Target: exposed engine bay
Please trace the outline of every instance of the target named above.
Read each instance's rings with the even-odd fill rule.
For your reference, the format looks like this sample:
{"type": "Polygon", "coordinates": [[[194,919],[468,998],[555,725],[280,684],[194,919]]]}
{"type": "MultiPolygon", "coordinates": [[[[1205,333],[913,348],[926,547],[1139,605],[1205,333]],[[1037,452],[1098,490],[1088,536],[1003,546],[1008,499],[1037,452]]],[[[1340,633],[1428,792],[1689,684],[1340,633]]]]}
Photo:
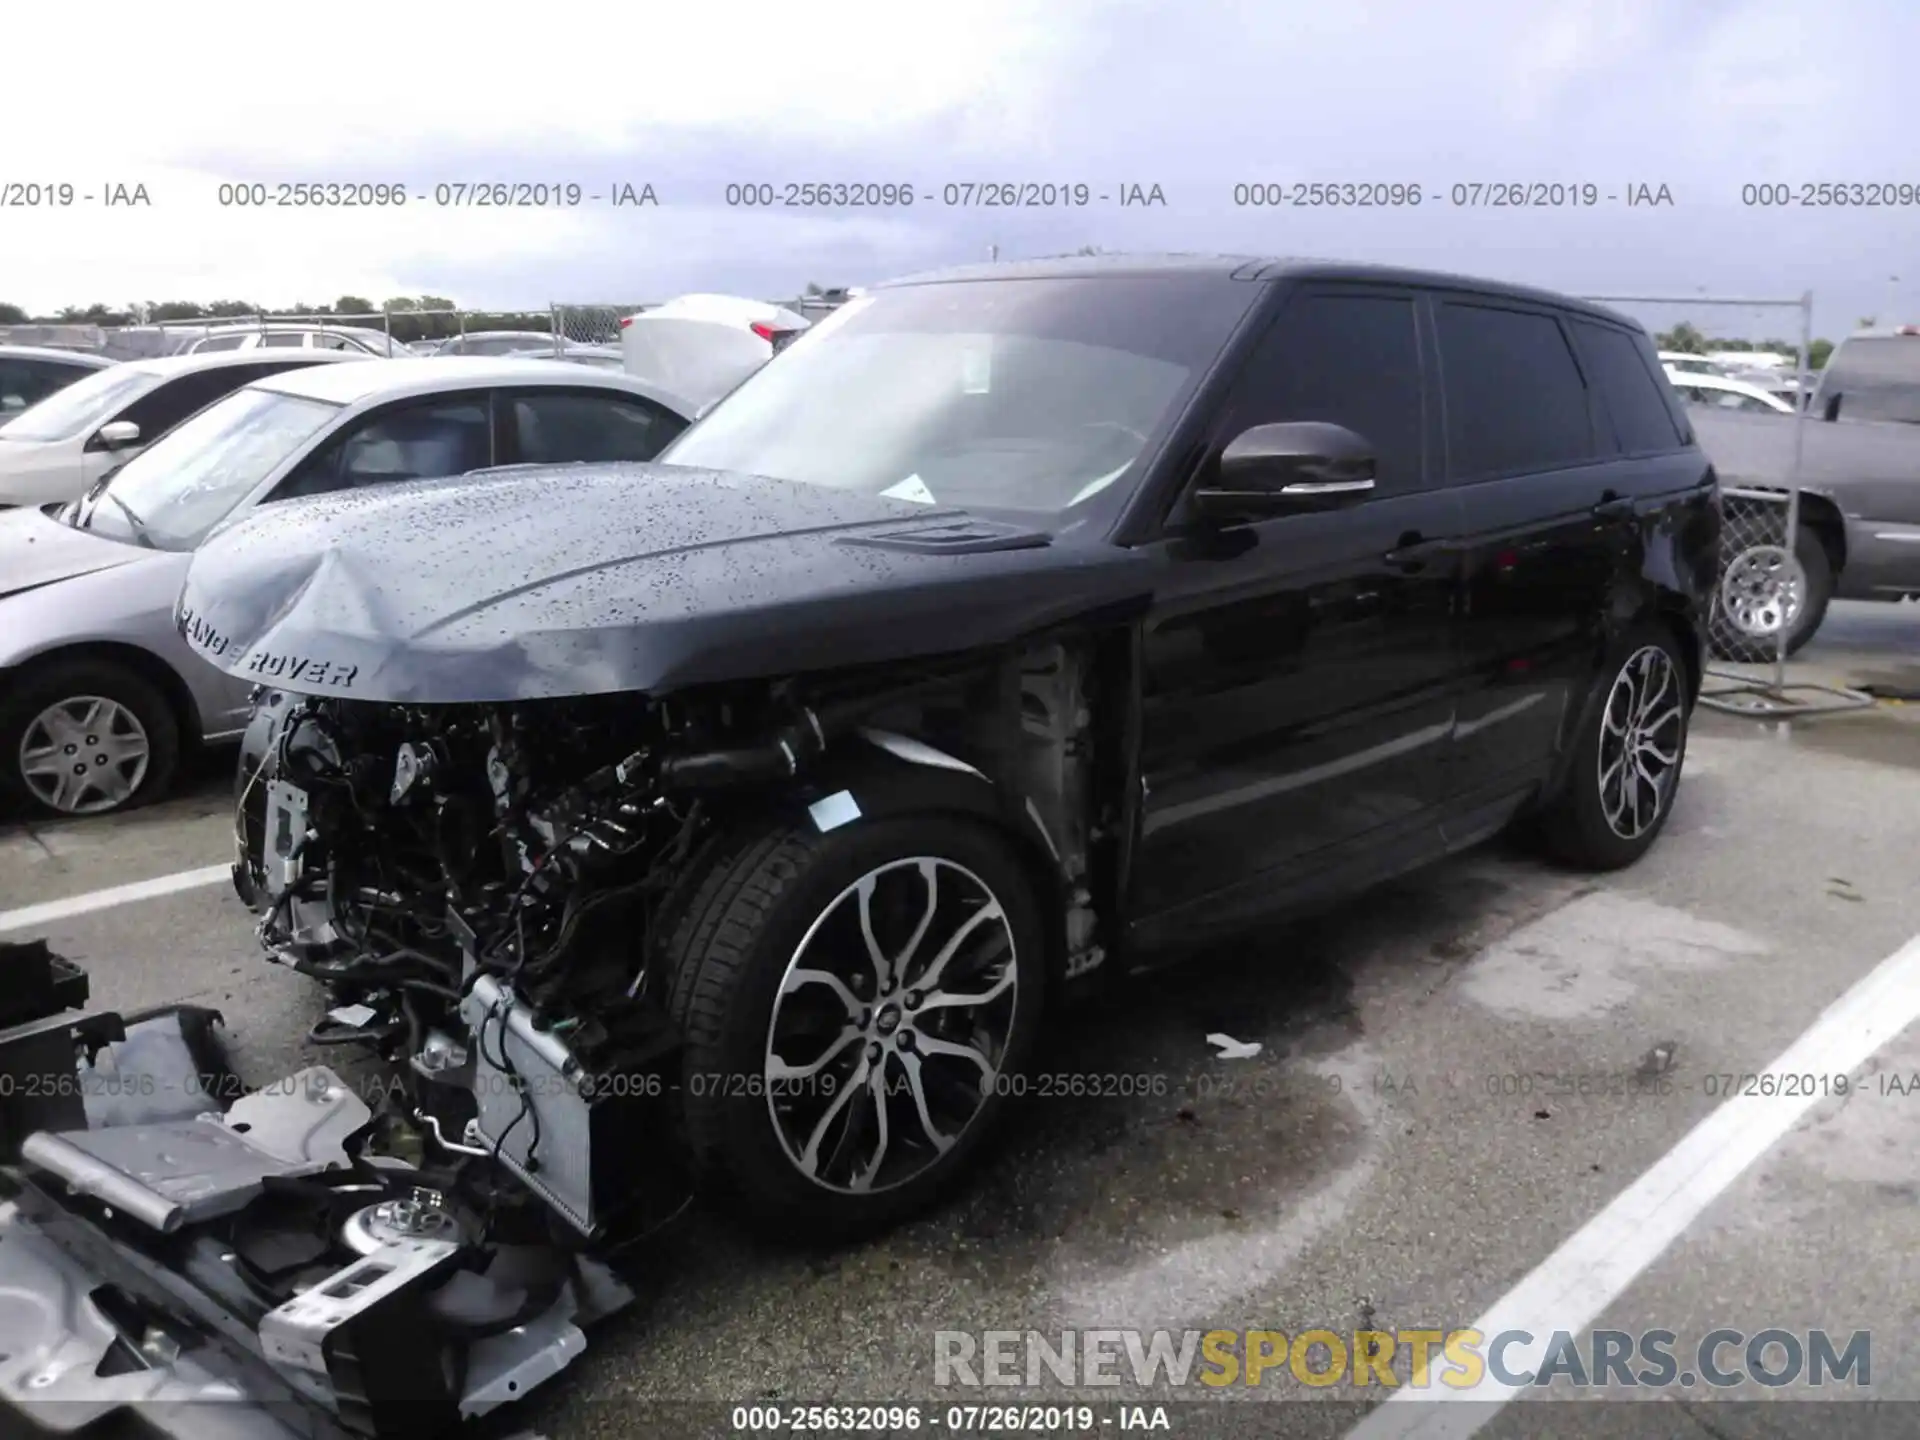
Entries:
{"type": "Polygon", "coordinates": [[[664,1003],[675,907],[698,876],[700,847],[741,811],[807,805],[822,829],[842,812],[831,760],[858,751],[909,768],[958,769],[1011,809],[1062,874],[1068,974],[1097,962],[1087,820],[1091,771],[1059,728],[1089,725],[1070,651],[1052,645],[1032,654],[878,684],[871,678],[805,698],[775,685],[672,702],[623,695],[490,706],[411,707],[264,693],[241,758],[235,886],[261,916],[260,938],[269,955],[329,985],[336,1005],[315,1043],[373,1043],[407,1081],[410,1118],[444,1145],[498,1160],[587,1240],[615,1231],[653,1159],[607,1136],[633,1133],[672,1083],[673,1023],[664,1003]],[[943,704],[954,714],[1008,717],[973,735],[971,748],[1007,783],[878,721],[928,730],[943,704]],[[981,707],[970,691],[1012,685],[1016,703],[981,707]]]}
{"type": "Polygon", "coordinates": [[[86,977],[28,985],[44,1002],[0,1037],[0,1074],[82,1075],[45,1106],[0,1113],[13,1200],[0,1221],[0,1289],[66,1296],[60,1335],[8,1339],[67,1358],[0,1382],[0,1397],[32,1413],[82,1418],[124,1407],[167,1410],[163,1433],[190,1433],[197,1401],[256,1400],[261,1435],[435,1435],[527,1394],[582,1353],[586,1327],[632,1299],[619,1263],[690,1204],[694,1178],[675,1146],[679,1034],[671,1004],[676,920],[728,828],[781,809],[823,832],[888,808],[991,810],[1044,877],[1062,980],[1095,970],[1105,954],[1098,916],[1118,823],[1093,803],[1103,751],[1090,740],[1094,652],[1048,643],[917,674],[846,676],[806,694],[776,684],[664,702],[629,694],[496,705],[407,706],[262,690],[240,759],[234,878],[269,956],[323,984],[327,1013],[307,1038],[353,1057],[253,1089],[228,1076],[179,1018],[71,1014],[86,977]]]}

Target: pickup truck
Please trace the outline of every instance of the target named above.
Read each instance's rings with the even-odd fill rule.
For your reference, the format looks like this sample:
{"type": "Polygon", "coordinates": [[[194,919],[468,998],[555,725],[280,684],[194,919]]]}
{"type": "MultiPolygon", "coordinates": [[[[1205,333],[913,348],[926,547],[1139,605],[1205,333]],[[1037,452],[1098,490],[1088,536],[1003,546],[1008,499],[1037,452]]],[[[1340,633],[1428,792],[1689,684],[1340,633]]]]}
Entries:
{"type": "MultiPolygon", "coordinates": [[[[1765,549],[1783,544],[1784,508],[1739,492],[1779,492],[1783,503],[1793,475],[1795,420],[1791,415],[1754,414],[1709,407],[1688,407],[1698,442],[1714,464],[1728,501],[1721,573],[1748,581],[1746,607],[1771,612],[1787,627],[1787,654],[1795,653],[1814,636],[1833,597],[1891,602],[1920,596],[1920,328],[1851,337],[1836,349],[1809,408],[1800,473],[1801,505],[1794,550],[1801,574],[1766,565],[1765,549]],[[1778,595],[1760,595],[1755,588],[1771,572],[1778,595]]],[[[1724,595],[1717,595],[1709,625],[1709,642],[1719,658],[1737,661],[1771,660],[1777,643],[1772,635],[1755,635],[1728,613],[1724,595]]]]}

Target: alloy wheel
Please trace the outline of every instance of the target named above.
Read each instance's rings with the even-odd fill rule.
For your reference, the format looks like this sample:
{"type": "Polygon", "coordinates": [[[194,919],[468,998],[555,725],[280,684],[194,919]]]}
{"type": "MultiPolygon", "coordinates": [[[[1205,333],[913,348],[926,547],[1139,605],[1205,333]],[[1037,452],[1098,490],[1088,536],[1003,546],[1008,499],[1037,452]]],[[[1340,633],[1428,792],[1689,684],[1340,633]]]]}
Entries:
{"type": "Polygon", "coordinates": [[[1009,918],[994,891],[968,868],[938,857],[916,856],[878,865],[842,891],[808,928],[787,965],[768,1026],[763,1079],[772,1120],[788,1160],[818,1186],[847,1194],[875,1193],[904,1185],[938,1162],[981,1115],[999,1083],[1019,1001],[1019,959],[1009,918]]]}
{"type": "Polygon", "coordinates": [[[1602,719],[1598,759],[1601,808],[1608,827],[1623,840],[1637,840],[1657,823],[1670,800],[1678,776],[1685,731],[1686,706],[1684,689],[1670,654],[1660,645],[1645,645],[1634,652],[1618,672],[1609,693],[1602,719]]]}
{"type": "Polygon", "coordinates": [[[1721,604],[1735,628],[1751,638],[1768,638],[1790,629],[1804,604],[1806,585],[1804,571],[1796,556],[1782,546],[1766,545],[1753,547],[1739,554],[1727,567],[1721,583],[1721,604]]]}
{"type": "Polygon", "coordinates": [[[147,774],[151,750],[146,729],[131,709],[107,697],[82,694],[50,704],[28,724],[21,738],[17,760],[22,781],[34,796],[50,808],[64,814],[92,814],[116,809],[132,798],[147,774]]]}

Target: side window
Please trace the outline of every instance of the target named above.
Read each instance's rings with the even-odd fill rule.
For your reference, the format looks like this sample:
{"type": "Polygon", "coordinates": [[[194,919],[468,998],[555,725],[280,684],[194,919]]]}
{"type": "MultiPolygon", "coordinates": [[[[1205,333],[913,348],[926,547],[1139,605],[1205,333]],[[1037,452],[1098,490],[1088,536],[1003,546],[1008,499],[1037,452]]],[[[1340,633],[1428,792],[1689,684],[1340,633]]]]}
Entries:
{"type": "Polygon", "coordinates": [[[1613,327],[1576,320],[1572,322],[1587,370],[1600,393],[1623,453],[1630,454],[1671,451],[1681,446],[1681,434],[1663,389],[1665,381],[1649,366],[1637,337],[1613,327]]]}
{"type": "Polygon", "coordinates": [[[1450,478],[1456,484],[1502,475],[1554,469],[1590,460],[1596,456],[1587,393],[1574,357],[1558,321],[1549,314],[1444,300],[1439,305],[1438,335],[1442,359],[1450,478]]]}
{"type": "Polygon", "coordinates": [[[129,421],[140,427],[139,444],[150,444],[168,430],[202,408],[256,377],[251,366],[221,366],[181,375],[150,390],[111,419],[129,421]]]}
{"type": "Polygon", "coordinates": [[[277,487],[270,500],[282,500],[413,479],[440,478],[486,467],[492,463],[490,411],[486,395],[472,397],[442,398],[408,404],[371,415],[354,424],[320,450],[277,487]]]}
{"type": "Polygon", "coordinates": [[[193,346],[192,353],[204,353],[218,351],[236,350],[241,349],[248,336],[239,334],[210,337],[193,346]]]}
{"type": "Polygon", "coordinates": [[[638,397],[608,393],[537,391],[515,394],[510,403],[518,460],[528,463],[650,461],[686,424],[679,417],[638,397]]]}
{"type": "Polygon", "coordinates": [[[313,346],[320,349],[335,351],[360,350],[360,346],[354,344],[344,337],[339,335],[323,333],[316,333],[311,337],[313,346]]]}
{"type": "Polygon", "coordinates": [[[0,415],[14,413],[27,408],[91,372],[80,367],[29,359],[0,359],[0,415]]]}
{"type": "Polygon", "coordinates": [[[303,334],[294,332],[271,332],[262,337],[261,344],[262,348],[277,348],[281,349],[300,348],[304,346],[306,338],[303,334]]]}
{"type": "Polygon", "coordinates": [[[1420,488],[1424,484],[1422,380],[1414,299],[1402,295],[1308,293],[1290,300],[1253,357],[1228,412],[1225,440],[1255,425],[1293,421],[1316,421],[1341,425],[1371,442],[1377,460],[1376,493],[1398,493],[1420,488]]]}

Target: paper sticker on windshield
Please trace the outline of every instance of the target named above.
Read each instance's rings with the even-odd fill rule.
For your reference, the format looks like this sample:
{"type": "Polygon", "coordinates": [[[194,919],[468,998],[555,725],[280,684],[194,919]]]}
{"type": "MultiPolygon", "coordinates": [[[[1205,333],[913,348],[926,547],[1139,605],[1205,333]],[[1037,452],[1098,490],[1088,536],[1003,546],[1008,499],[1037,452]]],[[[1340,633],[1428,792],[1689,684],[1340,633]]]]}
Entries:
{"type": "Polygon", "coordinates": [[[937,504],[936,498],[916,473],[880,492],[884,496],[924,504],[937,504]]]}
{"type": "Polygon", "coordinates": [[[962,353],[961,362],[963,394],[982,395],[990,393],[991,367],[991,350],[984,346],[966,348],[962,353]]]}

